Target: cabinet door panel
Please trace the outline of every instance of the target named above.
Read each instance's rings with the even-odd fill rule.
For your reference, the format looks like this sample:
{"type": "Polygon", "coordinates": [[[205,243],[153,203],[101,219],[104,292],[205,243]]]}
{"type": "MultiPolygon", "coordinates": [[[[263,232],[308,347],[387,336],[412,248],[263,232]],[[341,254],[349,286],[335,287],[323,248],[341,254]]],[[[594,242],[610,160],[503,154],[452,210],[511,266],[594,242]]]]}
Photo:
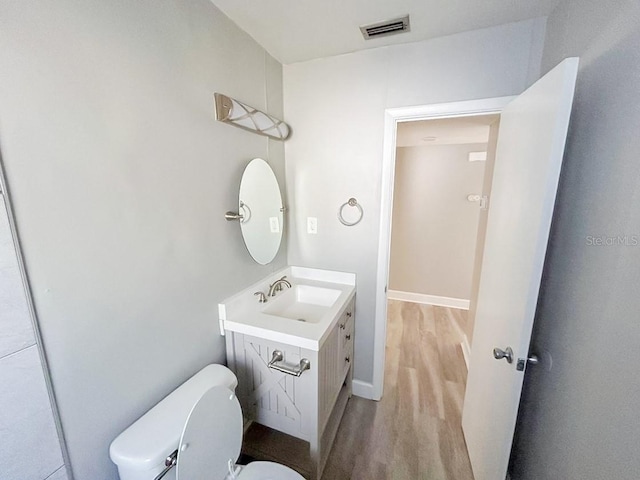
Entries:
{"type": "Polygon", "coordinates": [[[304,402],[300,401],[299,378],[268,368],[268,363],[272,360],[273,350],[279,350],[283,353],[285,362],[292,365],[300,363],[300,348],[245,335],[242,344],[241,361],[237,362],[237,368],[243,370],[243,375],[247,383],[245,403],[253,419],[260,423],[293,435],[300,436],[300,425],[304,402]]]}

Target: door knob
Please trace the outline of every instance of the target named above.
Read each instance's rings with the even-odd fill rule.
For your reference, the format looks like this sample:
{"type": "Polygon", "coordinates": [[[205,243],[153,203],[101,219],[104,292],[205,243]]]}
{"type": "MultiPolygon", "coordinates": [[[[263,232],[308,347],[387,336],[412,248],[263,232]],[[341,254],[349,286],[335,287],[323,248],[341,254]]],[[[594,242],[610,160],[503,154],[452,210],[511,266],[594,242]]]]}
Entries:
{"type": "Polygon", "coordinates": [[[510,348],[512,347],[508,347],[504,350],[503,350],[499,348],[494,348],[493,350],[493,354],[494,358],[498,360],[502,359],[506,359],[510,365],[513,361],[513,350],[510,348]]]}

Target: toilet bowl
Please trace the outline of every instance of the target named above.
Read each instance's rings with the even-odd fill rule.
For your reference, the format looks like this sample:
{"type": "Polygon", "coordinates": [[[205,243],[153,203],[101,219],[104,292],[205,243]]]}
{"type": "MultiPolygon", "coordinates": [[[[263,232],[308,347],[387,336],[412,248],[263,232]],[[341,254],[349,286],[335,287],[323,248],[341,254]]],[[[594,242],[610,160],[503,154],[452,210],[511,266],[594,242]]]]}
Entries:
{"type": "Polygon", "coordinates": [[[199,372],[169,395],[119,435],[110,445],[110,457],[117,466],[120,480],[154,480],[164,471],[163,480],[305,480],[302,476],[290,468],[271,462],[253,462],[245,466],[235,465],[241,450],[243,427],[243,419],[240,405],[234,393],[237,382],[235,375],[223,365],[209,365],[199,372]],[[177,451],[177,462],[174,468],[165,467],[165,460],[177,451]]]}

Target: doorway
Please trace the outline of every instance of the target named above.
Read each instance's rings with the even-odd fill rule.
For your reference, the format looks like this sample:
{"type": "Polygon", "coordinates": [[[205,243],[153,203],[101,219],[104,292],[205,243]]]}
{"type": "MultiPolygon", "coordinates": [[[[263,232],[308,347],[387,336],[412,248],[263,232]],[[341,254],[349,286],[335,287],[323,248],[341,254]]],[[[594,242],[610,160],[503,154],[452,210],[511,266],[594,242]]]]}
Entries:
{"type": "Polygon", "coordinates": [[[473,322],[468,313],[473,291],[478,284],[474,272],[479,266],[487,214],[499,120],[499,114],[491,114],[437,119],[419,120],[399,122],[397,126],[391,232],[391,240],[387,299],[449,308],[453,309],[452,333],[461,347],[467,363],[473,322]]]}
{"type": "Polygon", "coordinates": [[[462,406],[466,384],[469,343],[472,336],[473,320],[468,313],[473,291],[478,286],[474,270],[479,264],[487,210],[499,120],[497,114],[418,120],[397,122],[390,240],[385,377],[387,391],[380,403],[388,403],[387,397],[409,392],[413,406],[412,418],[418,418],[422,430],[430,432],[428,441],[439,447],[421,452],[430,472],[441,478],[474,480],[462,430],[462,406]]]}
{"type": "MultiPolygon", "coordinates": [[[[378,289],[376,296],[376,306],[373,377],[373,399],[378,400],[382,398],[384,386],[385,350],[387,335],[387,294],[389,289],[393,200],[397,155],[398,126],[405,122],[439,121],[461,119],[484,116],[498,117],[502,110],[514,97],[497,97],[499,98],[391,109],[385,111],[385,125],[382,182],[380,231],[378,257],[377,279],[378,289]]],[[[473,294],[470,293],[469,304],[473,303],[473,294]]],[[[466,328],[472,331],[473,327],[472,321],[466,328]]],[[[421,138],[435,135],[423,135],[421,138]]],[[[483,222],[481,217],[478,222],[483,222]]]]}
{"type": "Polygon", "coordinates": [[[377,399],[382,398],[385,377],[391,392],[395,387],[388,379],[401,374],[400,358],[405,358],[404,377],[412,377],[411,396],[419,411],[421,403],[439,407],[437,412],[425,412],[421,425],[430,425],[431,441],[439,447],[428,463],[442,466],[445,478],[474,479],[462,429],[462,408],[467,377],[467,368],[474,324],[473,309],[481,264],[484,233],[500,114],[503,107],[511,101],[510,97],[387,111],[383,171],[383,190],[381,228],[378,270],[379,285],[385,285],[384,292],[377,297],[376,346],[374,361],[374,389],[377,399]]]}

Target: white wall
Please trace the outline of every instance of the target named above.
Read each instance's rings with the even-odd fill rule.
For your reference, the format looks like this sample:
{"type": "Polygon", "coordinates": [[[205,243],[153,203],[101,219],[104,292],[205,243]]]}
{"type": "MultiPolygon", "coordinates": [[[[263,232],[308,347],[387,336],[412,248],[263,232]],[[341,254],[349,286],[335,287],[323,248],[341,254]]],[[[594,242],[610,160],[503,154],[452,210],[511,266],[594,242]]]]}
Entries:
{"type": "Polygon", "coordinates": [[[293,127],[293,136],[286,144],[288,191],[293,219],[289,247],[289,263],[355,272],[358,278],[355,353],[355,376],[359,381],[372,382],[375,302],[375,282],[379,227],[384,108],[503,96],[521,93],[538,75],[545,20],[537,19],[420,42],[370,50],[284,66],[285,116],[293,127]],[[338,207],[353,195],[364,208],[364,220],[355,227],[343,227],[336,218],[338,207]],[[318,217],[318,235],[307,235],[306,216],[318,217]]]}
{"type": "Polygon", "coordinates": [[[456,145],[422,146],[397,148],[394,187],[389,284],[389,290],[469,300],[471,295],[471,289],[478,224],[480,213],[479,203],[466,200],[469,194],[482,194],[484,162],[468,162],[469,152],[486,151],[487,144],[464,144],[456,145]]]}
{"type": "Polygon", "coordinates": [[[150,407],[207,363],[224,361],[223,339],[219,336],[216,302],[285,264],[284,246],[274,264],[261,268],[250,259],[241,240],[238,224],[224,221],[224,211],[235,208],[241,172],[250,158],[268,156],[283,181],[283,145],[215,121],[212,95],[217,90],[282,117],[282,66],[206,0],[72,1],[0,1],[0,141],[6,169],[64,430],[75,480],[102,480],[118,478],[108,456],[109,441],[150,407]]]}
{"type": "Polygon", "coordinates": [[[531,350],[541,356],[552,355],[552,369],[533,367],[527,373],[514,448],[513,480],[599,479],[637,480],[640,470],[640,422],[640,383],[637,376],[640,359],[640,297],[637,292],[640,281],[640,246],[632,240],[640,238],[640,164],[638,157],[640,146],[640,4],[637,0],[583,1],[563,0],[549,18],[542,70],[547,71],[567,56],[581,56],[575,98],[533,335],[531,350]],[[589,236],[607,239],[626,235],[629,243],[598,246],[589,241],[589,236]]]}

